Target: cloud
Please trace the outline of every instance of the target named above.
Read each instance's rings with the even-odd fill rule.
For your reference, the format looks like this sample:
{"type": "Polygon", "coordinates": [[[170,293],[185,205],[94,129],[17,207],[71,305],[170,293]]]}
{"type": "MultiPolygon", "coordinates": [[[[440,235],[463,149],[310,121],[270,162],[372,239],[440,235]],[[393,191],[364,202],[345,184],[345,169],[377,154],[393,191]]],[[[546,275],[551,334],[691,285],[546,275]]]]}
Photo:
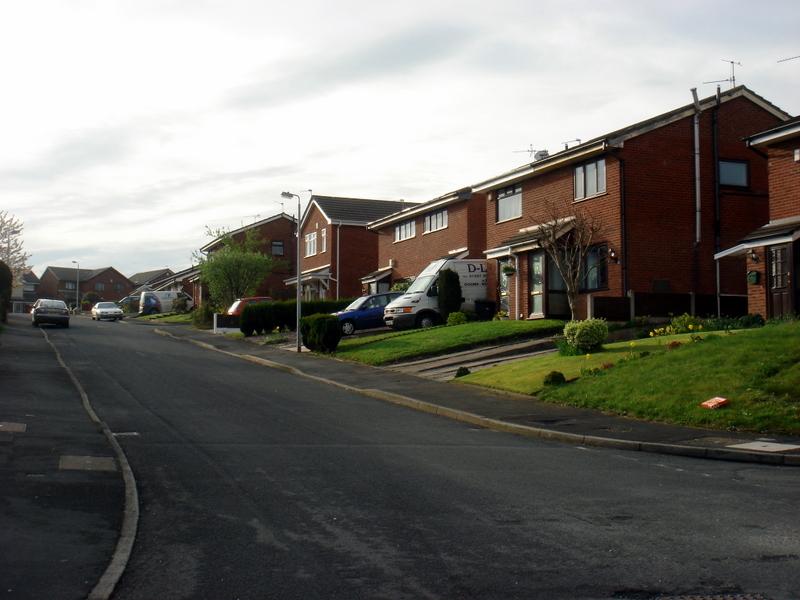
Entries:
{"type": "Polygon", "coordinates": [[[226,105],[233,108],[256,108],[286,104],[351,84],[384,77],[395,76],[444,60],[460,51],[472,41],[473,30],[464,26],[428,24],[410,29],[352,51],[335,55],[318,55],[293,64],[286,64],[265,70],[254,82],[240,87],[229,95],[226,105]],[[288,74],[274,76],[275,72],[288,74]]]}

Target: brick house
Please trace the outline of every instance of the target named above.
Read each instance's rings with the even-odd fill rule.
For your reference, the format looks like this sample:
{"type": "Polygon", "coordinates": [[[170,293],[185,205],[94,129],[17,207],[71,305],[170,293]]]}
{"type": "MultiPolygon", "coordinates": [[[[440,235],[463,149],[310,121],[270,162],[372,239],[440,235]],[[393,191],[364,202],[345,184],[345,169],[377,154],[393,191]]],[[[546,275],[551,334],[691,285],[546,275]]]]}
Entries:
{"type": "Polygon", "coordinates": [[[22,313],[29,312],[31,307],[38,297],[37,290],[40,280],[32,271],[28,271],[21,276],[19,283],[12,288],[11,303],[13,313],[22,313]]]}
{"type": "Polygon", "coordinates": [[[129,279],[112,267],[107,267],[99,269],[80,269],[65,267],[47,266],[41,277],[38,286],[38,297],[43,298],[62,299],[69,305],[75,305],[77,297],[83,298],[88,292],[94,292],[98,294],[101,300],[112,301],[118,301],[131,293],[135,287],[129,279]]]}
{"type": "MultiPolygon", "coordinates": [[[[378,234],[366,228],[367,224],[414,205],[406,202],[370,199],[335,197],[313,195],[301,219],[301,277],[303,297],[307,299],[324,299],[356,297],[362,294],[361,277],[375,269],[378,264],[378,234]]],[[[288,287],[296,285],[296,276],[283,280],[288,287]]]]}
{"type": "Polygon", "coordinates": [[[372,293],[387,291],[394,282],[412,279],[432,261],[444,257],[471,258],[482,258],[486,245],[486,194],[474,193],[470,188],[464,188],[403,210],[370,223],[366,228],[378,234],[378,269],[362,277],[361,282],[367,292],[372,293]]]}
{"type": "Polygon", "coordinates": [[[623,321],[638,315],[742,313],[746,310],[746,285],[739,273],[745,259],[718,268],[713,255],[769,220],[766,157],[747,146],[741,139],[790,119],[788,114],[745,87],[740,86],[605,135],[555,153],[473,186],[474,190],[487,193],[487,256],[490,260],[490,285],[495,286],[498,301],[515,318],[563,317],[570,316],[563,281],[540,245],[537,226],[580,211],[604,224],[602,236],[589,252],[578,308],[579,317],[596,316],[623,321]],[[503,266],[516,273],[505,276],[503,266]]]}
{"type": "Polygon", "coordinates": [[[154,284],[167,277],[173,275],[173,271],[167,267],[159,269],[143,272],[135,273],[127,278],[134,284],[135,288],[134,292],[138,293],[142,291],[148,291],[153,289],[154,284]]]}
{"type": "Polygon", "coordinates": [[[768,158],[769,204],[769,221],[761,227],[752,231],[742,238],[739,243],[717,254],[716,258],[724,263],[735,257],[744,257],[746,261],[746,276],[743,269],[738,276],[747,281],[748,311],[769,318],[786,316],[798,312],[800,297],[800,192],[800,116],[774,127],[751,136],[746,141],[748,146],[759,153],[765,153],[768,158]]]}
{"type": "MultiPolygon", "coordinates": [[[[285,278],[290,276],[295,270],[296,251],[294,241],[296,219],[292,216],[284,213],[280,213],[227,233],[237,242],[242,242],[249,231],[255,231],[260,240],[259,251],[271,257],[276,261],[275,267],[268,277],[259,285],[254,295],[261,296],[270,296],[276,299],[284,299],[290,295],[283,282],[285,278]]],[[[209,255],[223,247],[223,238],[219,237],[202,247],[200,251],[205,254],[209,255]]],[[[196,301],[207,294],[197,287],[195,293],[191,294],[196,301]]]]}

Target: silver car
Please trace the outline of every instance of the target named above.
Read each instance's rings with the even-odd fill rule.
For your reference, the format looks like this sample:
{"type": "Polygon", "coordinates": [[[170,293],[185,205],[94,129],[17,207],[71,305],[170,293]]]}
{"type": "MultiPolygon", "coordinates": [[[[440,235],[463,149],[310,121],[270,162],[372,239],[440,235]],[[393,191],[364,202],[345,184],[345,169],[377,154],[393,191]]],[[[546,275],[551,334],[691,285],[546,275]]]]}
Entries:
{"type": "Polygon", "coordinates": [[[115,302],[98,302],[91,308],[91,316],[93,320],[97,320],[99,321],[105,319],[114,320],[123,319],[124,315],[122,310],[115,302]]]}
{"type": "Polygon", "coordinates": [[[31,311],[31,320],[34,327],[44,323],[59,325],[63,327],[69,327],[69,311],[64,301],[53,299],[39,299],[34,304],[31,311]]]}

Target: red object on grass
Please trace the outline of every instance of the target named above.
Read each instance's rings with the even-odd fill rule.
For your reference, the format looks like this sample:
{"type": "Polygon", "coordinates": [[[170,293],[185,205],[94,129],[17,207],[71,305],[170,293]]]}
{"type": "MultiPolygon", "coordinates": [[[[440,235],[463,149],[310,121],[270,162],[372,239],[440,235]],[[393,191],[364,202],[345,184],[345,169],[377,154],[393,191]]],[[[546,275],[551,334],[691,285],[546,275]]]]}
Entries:
{"type": "Polygon", "coordinates": [[[718,409],[730,403],[726,398],[720,397],[715,397],[701,403],[700,406],[709,409],[718,409]]]}

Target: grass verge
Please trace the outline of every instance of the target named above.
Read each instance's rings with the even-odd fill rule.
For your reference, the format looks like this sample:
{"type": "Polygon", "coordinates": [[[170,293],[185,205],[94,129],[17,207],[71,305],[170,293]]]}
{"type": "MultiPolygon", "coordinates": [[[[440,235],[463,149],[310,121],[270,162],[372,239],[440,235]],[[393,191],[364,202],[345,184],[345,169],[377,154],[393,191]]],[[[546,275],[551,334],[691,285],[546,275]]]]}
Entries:
{"type": "Polygon", "coordinates": [[[700,342],[692,342],[690,334],[608,344],[603,351],[586,356],[564,357],[554,354],[497,366],[465,376],[459,382],[536,395],[545,401],[601,410],[643,419],[710,428],[796,434],[800,434],[800,321],[731,333],[703,334],[700,342]],[[570,382],[558,386],[544,386],[544,375],[553,370],[561,371],[570,382]],[[728,406],[715,410],[700,408],[699,403],[715,396],[723,396],[731,402],[728,406]],[[682,342],[670,351],[669,342],[682,342]]]}
{"type": "Polygon", "coordinates": [[[181,323],[188,324],[192,323],[192,317],[191,313],[160,313],[151,315],[136,317],[139,319],[149,321],[156,321],[162,323],[181,323]]]}
{"type": "Polygon", "coordinates": [[[334,356],[373,365],[382,365],[402,361],[438,355],[497,343],[537,337],[559,332],[563,327],[563,322],[555,320],[538,320],[536,321],[493,321],[475,322],[453,326],[442,326],[421,330],[398,332],[360,338],[342,340],[334,356]]]}

